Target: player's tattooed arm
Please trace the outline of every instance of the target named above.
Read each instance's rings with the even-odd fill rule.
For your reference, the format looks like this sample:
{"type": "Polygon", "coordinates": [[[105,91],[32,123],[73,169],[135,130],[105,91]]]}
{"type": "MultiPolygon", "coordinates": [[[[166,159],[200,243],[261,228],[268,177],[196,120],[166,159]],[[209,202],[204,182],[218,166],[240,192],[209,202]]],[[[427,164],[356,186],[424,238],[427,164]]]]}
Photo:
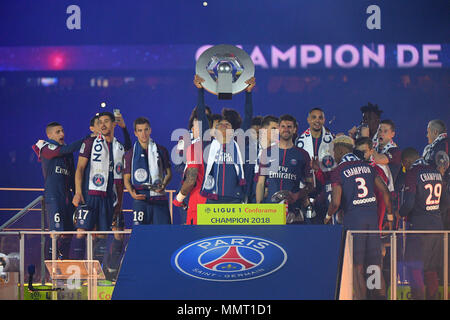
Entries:
{"type": "Polygon", "coordinates": [[[182,185],[180,192],[182,195],[187,196],[193,188],[195,185],[197,178],[198,172],[198,168],[188,168],[185,173],[185,179],[182,185]]]}

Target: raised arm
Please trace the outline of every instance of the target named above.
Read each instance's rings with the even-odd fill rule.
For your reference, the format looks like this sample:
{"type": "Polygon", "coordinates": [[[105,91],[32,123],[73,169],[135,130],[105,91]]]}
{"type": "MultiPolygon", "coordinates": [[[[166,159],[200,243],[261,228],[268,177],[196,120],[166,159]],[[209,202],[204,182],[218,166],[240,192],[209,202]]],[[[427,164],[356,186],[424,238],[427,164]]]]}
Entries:
{"type": "Polygon", "coordinates": [[[201,123],[201,128],[200,137],[202,138],[207,130],[210,129],[208,118],[206,115],[206,107],[204,97],[204,91],[205,91],[201,83],[205,81],[205,80],[200,77],[201,76],[195,75],[194,80],[194,84],[198,89],[197,110],[197,117],[198,119],[201,123]]]}
{"type": "Polygon", "coordinates": [[[253,77],[248,80],[245,82],[249,85],[248,86],[245,90],[245,100],[244,113],[244,117],[242,125],[242,129],[245,131],[249,129],[251,127],[251,123],[253,116],[253,111],[252,94],[251,92],[255,85],[255,78],[253,77]]]}

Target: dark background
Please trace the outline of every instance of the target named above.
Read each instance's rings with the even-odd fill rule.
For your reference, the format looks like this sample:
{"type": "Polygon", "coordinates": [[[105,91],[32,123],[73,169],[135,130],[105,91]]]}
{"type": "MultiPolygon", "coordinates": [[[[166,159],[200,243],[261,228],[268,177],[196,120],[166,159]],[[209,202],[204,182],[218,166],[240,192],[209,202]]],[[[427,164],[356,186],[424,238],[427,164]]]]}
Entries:
{"type": "MultiPolygon", "coordinates": [[[[384,112],[382,117],[394,120],[397,127],[396,141],[401,147],[414,146],[421,152],[426,144],[426,125],[430,119],[440,118],[449,124],[449,70],[448,43],[450,27],[450,6],[448,1],[362,1],[238,0],[232,1],[210,0],[206,7],[198,0],[150,1],[24,1],[10,0],[0,2],[0,91],[1,165],[0,187],[17,187],[38,188],[43,186],[42,172],[31,147],[38,139],[45,138],[45,125],[53,120],[62,123],[66,133],[66,142],[71,142],[87,134],[89,118],[101,110],[100,103],[106,101],[109,112],[116,107],[121,110],[133,140],[132,123],[137,116],[148,116],[152,125],[152,137],[170,151],[176,143],[169,140],[173,129],[186,127],[190,112],[196,103],[196,91],[192,83],[195,67],[194,50],[204,44],[242,44],[248,51],[258,45],[266,51],[272,44],[283,50],[304,44],[333,45],[351,44],[359,48],[363,45],[386,44],[387,67],[356,68],[320,67],[301,69],[298,60],[296,69],[289,69],[286,62],[280,62],[280,69],[257,67],[255,73],[257,84],[253,94],[255,115],[290,113],[298,119],[301,132],[307,128],[306,118],[308,109],[320,105],[325,111],[327,120],[336,119],[328,126],[334,132],[345,132],[361,120],[360,107],[368,102],[377,103],[384,112]],[[424,68],[420,63],[414,68],[397,68],[395,64],[396,44],[414,44],[418,49],[424,44],[442,44],[439,60],[443,63],[441,68],[424,68]],[[368,30],[366,26],[366,8],[373,3],[381,7],[381,30],[368,30]],[[81,8],[81,30],[68,30],[66,26],[66,8],[74,3],[81,8]],[[57,86],[43,86],[40,81],[42,77],[58,78],[57,86]],[[143,49],[152,61],[140,64],[143,49]],[[108,87],[96,86],[99,78],[108,80],[108,87]],[[128,54],[116,55],[124,48],[130,48],[128,54]],[[92,46],[93,54],[88,50],[76,50],[92,46]],[[109,65],[102,64],[105,60],[112,61],[109,65]]],[[[0,208],[21,208],[42,193],[0,191],[0,208]]],[[[217,114],[224,107],[234,107],[243,113],[244,95],[237,95],[230,101],[218,101],[216,96],[207,94],[206,101],[217,114]]],[[[176,173],[168,189],[178,189],[180,177],[176,173]]],[[[0,211],[0,223],[6,219],[13,211],[0,211]]],[[[131,208],[130,196],[125,194],[125,208],[131,208]]],[[[119,140],[123,140],[121,132],[116,130],[119,140]]],[[[270,65],[270,54],[264,56],[270,65]]]]}

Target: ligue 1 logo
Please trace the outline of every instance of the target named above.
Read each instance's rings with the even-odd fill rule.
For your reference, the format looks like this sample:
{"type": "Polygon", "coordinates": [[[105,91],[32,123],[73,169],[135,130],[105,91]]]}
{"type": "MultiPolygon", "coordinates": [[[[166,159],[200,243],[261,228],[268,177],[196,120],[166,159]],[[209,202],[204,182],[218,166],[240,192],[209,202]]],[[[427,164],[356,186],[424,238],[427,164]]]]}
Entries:
{"type": "Polygon", "coordinates": [[[137,182],[143,182],[147,180],[148,176],[146,169],[140,168],[135,171],[134,176],[137,182]]]}
{"type": "Polygon", "coordinates": [[[172,267],[177,271],[185,275],[196,278],[201,280],[226,282],[250,280],[266,276],[279,270],[287,261],[287,255],[284,249],[276,243],[267,239],[252,236],[232,235],[228,235],[201,239],[183,246],[176,251],[172,256],[172,267]]]}

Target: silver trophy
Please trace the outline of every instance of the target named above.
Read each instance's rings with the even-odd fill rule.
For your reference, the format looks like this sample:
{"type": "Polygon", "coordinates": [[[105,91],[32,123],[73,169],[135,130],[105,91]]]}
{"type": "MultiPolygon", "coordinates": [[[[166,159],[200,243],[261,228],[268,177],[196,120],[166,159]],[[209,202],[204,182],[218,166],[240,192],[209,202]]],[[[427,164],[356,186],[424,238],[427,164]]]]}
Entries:
{"type": "Polygon", "coordinates": [[[241,92],[249,85],[245,82],[254,76],[255,67],[249,55],[243,50],[233,45],[221,44],[212,47],[203,52],[198,59],[196,65],[196,74],[205,80],[202,84],[207,91],[213,94],[218,95],[218,99],[232,99],[232,96],[241,92]]]}
{"type": "Polygon", "coordinates": [[[284,203],[286,199],[287,199],[289,195],[289,191],[285,190],[281,190],[276,192],[271,196],[271,202],[274,203],[284,203]]]}
{"type": "Polygon", "coordinates": [[[315,211],[313,206],[311,205],[313,204],[309,204],[305,209],[306,211],[306,215],[305,213],[306,218],[310,219],[315,218],[317,214],[316,215],[316,211],[315,211]]]}
{"type": "MultiPolygon", "coordinates": [[[[298,208],[295,208],[295,212],[289,211],[286,217],[286,224],[291,224],[295,222],[303,222],[304,220],[304,215],[302,211],[298,208]]],[[[274,193],[271,197],[271,202],[276,203],[285,203],[289,195],[289,191],[285,190],[281,190],[279,191],[274,193]]]]}
{"type": "Polygon", "coordinates": [[[146,182],[147,183],[142,183],[141,186],[145,189],[152,191],[154,191],[158,190],[162,188],[162,184],[160,180],[158,180],[154,183],[150,183],[146,182]]]}

